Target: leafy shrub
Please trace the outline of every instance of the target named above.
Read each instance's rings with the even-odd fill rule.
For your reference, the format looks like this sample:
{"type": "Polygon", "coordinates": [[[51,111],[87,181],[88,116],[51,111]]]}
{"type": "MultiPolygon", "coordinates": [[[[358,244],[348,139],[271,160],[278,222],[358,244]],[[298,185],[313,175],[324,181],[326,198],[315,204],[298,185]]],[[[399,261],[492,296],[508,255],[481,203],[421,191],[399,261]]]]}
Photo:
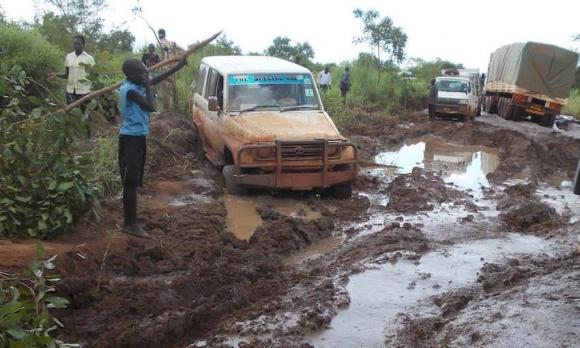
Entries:
{"type": "Polygon", "coordinates": [[[564,114],[572,115],[579,119],[580,115],[580,90],[578,89],[573,89],[570,94],[568,103],[564,108],[563,113],[564,111],[564,114]]]}
{"type": "Polygon", "coordinates": [[[24,30],[15,25],[0,22],[0,47],[2,47],[4,52],[2,60],[3,69],[9,69],[15,65],[19,65],[27,72],[29,76],[40,82],[45,82],[49,71],[63,71],[64,53],[38,33],[34,31],[24,30]]]}
{"type": "Polygon", "coordinates": [[[16,66],[0,82],[0,86],[8,96],[9,104],[0,110],[0,237],[27,236],[45,238],[67,229],[85,213],[91,210],[97,217],[98,199],[101,192],[100,185],[87,179],[91,177],[91,164],[83,160],[83,156],[75,155],[74,136],[84,116],[78,108],[68,115],[58,111],[50,116],[41,116],[56,110],[53,100],[26,95],[27,86],[30,82],[25,73],[20,67],[16,66]]]}
{"type": "MultiPolygon", "coordinates": [[[[55,274],[49,274],[55,267],[54,262],[56,255],[46,260],[36,260],[31,264],[30,269],[23,278],[0,272],[0,347],[20,348],[39,347],[80,347],[75,344],[67,344],[52,337],[54,331],[63,325],[58,319],[50,314],[49,309],[66,308],[68,304],[68,300],[53,295],[55,289],[53,285],[59,280],[55,274]]],[[[37,247],[39,258],[44,257],[44,251],[40,243],[37,247]]]]}

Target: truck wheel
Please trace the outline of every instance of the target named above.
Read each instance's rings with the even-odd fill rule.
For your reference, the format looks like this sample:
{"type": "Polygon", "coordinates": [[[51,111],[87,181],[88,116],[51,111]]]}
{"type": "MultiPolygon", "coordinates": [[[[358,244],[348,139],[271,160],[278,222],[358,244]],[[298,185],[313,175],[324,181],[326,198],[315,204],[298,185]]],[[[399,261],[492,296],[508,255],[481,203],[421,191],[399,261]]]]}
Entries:
{"type": "Polygon", "coordinates": [[[331,187],[329,191],[331,195],[335,198],[340,199],[347,199],[351,197],[352,195],[352,182],[346,182],[344,183],[338,184],[331,187]]]}
{"type": "Polygon", "coordinates": [[[234,179],[235,168],[234,165],[227,165],[223,167],[222,173],[224,178],[226,188],[229,194],[240,196],[248,195],[248,189],[237,184],[234,179]]]}
{"type": "Polygon", "coordinates": [[[541,118],[540,125],[541,125],[545,127],[552,127],[555,121],[556,116],[554,115],[547,115],[541,118]]]}
{"type": "Polygon", "coordinates": [[[489,109],[487,112],[491,114],[495,114],[498,113],[498,106],[496,102],[493,100],[495,100],[494,96],[488,96],[489,98],[489,109]]]}
{"type": "Polygon", "coordinates": [[[503,97],[500,97],[498,101],[497,112],[498,116],[505,119],[506,117],[505,112],[505,108],[504,106],[505,102],[503,97]]]}

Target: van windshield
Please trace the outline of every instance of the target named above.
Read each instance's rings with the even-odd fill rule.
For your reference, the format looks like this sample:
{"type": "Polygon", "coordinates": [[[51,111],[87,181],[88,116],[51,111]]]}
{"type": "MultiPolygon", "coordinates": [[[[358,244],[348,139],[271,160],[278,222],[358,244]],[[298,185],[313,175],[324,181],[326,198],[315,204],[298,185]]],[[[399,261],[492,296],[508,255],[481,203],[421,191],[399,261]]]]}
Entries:
{"type": "Polygon", "coordinates": [[[232,75],[228,76],[228,111],[238,111],[254,109],[266,110],[270,109],[274,110],[295,107],[298,111],[300,106],[315,108],[320,109],[317,93],[310,75],[306,74],[245,74],[243,75],[232,75]]]}
{"type": "Polygon", "coordinates": [[[466,81],[464,80],[441,79],[436,80],[436,86],[438,90],[438,91],[451,92],[458,92],[467,93],[468,89],[468,85],[466,81]]]}

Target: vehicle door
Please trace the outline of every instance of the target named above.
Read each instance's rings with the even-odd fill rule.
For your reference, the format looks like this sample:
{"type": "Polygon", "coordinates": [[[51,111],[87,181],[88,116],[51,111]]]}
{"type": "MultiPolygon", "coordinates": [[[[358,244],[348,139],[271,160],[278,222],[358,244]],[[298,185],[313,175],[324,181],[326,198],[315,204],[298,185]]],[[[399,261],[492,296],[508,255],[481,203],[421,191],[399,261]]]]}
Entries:
{"type": "Polygon", "coordinates": [[[207,141],[211,148],[208,152],[212,160],[217,161],[220,159],[223,154],[223,141],[221,133],[221,126],[222,124],[221,117],[223,113],[223,95],[224,80],[222,75],[210,67],[206,81],[206,87],[204,93],[205,105],[206,123],[204,124],[207,141]],[[220,110],[216,111],[209,111],[207,101],[209,97],[216,97],[218,100],[218,105],[220,106],[220,110]]]}
{"type": "Polygon", "coordinates": [[[208,103],[204,96],[207,79],[207,74],[209,69],[207,65],[201,63],[196,81],[196,87],[193,99],[193,113],[192,118],[205,151],[207,152],[208,143],[205,124],[207,123],[207,117],[208,103]]]}

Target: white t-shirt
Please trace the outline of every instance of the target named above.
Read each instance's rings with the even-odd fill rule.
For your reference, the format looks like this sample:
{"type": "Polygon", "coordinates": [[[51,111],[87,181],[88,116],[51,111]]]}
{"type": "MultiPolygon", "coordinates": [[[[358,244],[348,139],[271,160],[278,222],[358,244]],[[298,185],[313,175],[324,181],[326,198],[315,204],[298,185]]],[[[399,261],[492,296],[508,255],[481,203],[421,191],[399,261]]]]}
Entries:
{"type": "Polygon", "coordinates": [[[89,66],[95,66],[95,61],[93,57],[87,53],[83,51],[78,57],[74,51],[66,55],[64,64],[69,70],[66,89],[67,93],[86,94],[91,92],[91,82],[87,78],[87,73],[84,66],[82,64],[89,66]]]}
{"type": "Polygon", "coordinates": [[[326,73],[324,72],[326,71],[321,71],[319,74],[319,85],[331,85],[331,76],[330,72],[326,73]]]}

